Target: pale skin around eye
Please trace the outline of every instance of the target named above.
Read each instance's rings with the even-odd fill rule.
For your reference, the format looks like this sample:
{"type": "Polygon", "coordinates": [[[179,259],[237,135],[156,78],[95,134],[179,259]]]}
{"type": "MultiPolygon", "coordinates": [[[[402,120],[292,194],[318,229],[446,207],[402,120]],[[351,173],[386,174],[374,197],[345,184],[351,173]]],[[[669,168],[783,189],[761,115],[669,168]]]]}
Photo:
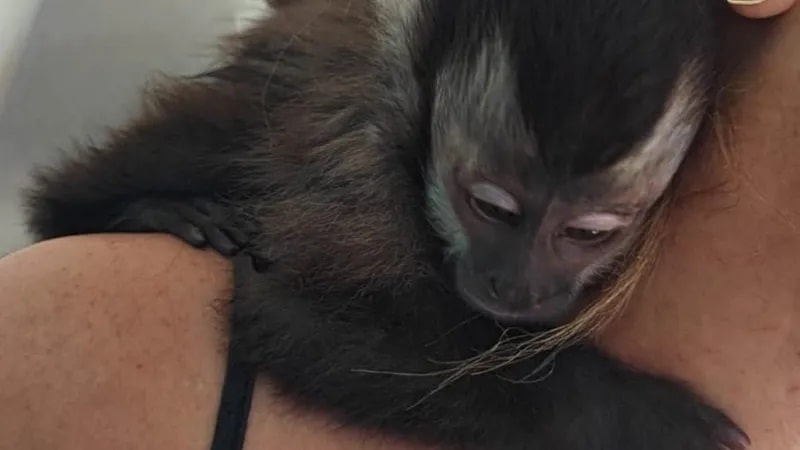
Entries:
{"type": "Polygon", "coordinates": [[[733,9],[743,16],[751,18],[767,18],[779,15],[787,11],[795,5],[796,0],[727,0],[733,9]]]}
{"type": "MultiPolygon", "coordinates": [[[[519,203],[512,194],[500,187],[488,182],[479,182],[471,185],[466,189],[471,199],[471,205],[475,213],[492,222],[507,222],[513,217],[519,217],[523,212],[519,203]]],[[[565,223],[562,231],[563,235],[575,241],[589,243],[603,238],[625,227],[630,224],[630,218],[611,213],[597,212],[576,217],[565,223]]]]}

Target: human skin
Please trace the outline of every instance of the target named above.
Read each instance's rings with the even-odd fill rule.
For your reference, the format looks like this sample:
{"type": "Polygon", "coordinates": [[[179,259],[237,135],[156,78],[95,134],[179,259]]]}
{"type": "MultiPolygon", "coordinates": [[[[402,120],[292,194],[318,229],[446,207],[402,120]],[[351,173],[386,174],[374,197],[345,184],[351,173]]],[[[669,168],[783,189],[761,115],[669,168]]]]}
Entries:
{"type": "MultiPolygon", "coordinates": [[[[208,449],[215,418],[224,368],[224,300],[229,297],[230,267],[222,257],[187,247],[173,238],[156,235],[100,235],[74,237],[37,244],[0,261],[0,449],[208,449]]],[[[678,200],[668,225],[668,235],[651,277],[641,286],[628,311],[600,340],[603,347],[642,368],[681,377],[726,411],[749,433],[755,450],[800,449],[800,278],[798,271],[800,207],[800,93],[800,15],[795,10],[775,25],[775,37],[743,79],[747,88],[730,113],[737,132],[728,150],[731,159],[720,158],[720,142],[708,138],[694,151],[709,156],[693,159],[679,185],[678,200]],[[725,189],[699,195],[694,192],[725,183],[725,189]]],[[[413,446],[337,426],[331,419],[293,407],[271,391],[268,380],[261,380],[256,390],[245,450],[271,448],[328,450],[411,450],[413,446]]]]}
{"type": "Polygon", "coordinates": [[[625,317],[615,323],[603,338],[602,344],[623,359],[645,369],[684,378],[714,403],[723,407],[746,430],[757,450],[800,449],[800,244],[800,78],[800,11],[793,10],[774,25],[772,38],[737,82],[738,96],[725,114],[727,124],[700,141],[682,176],[662,251],[650,277],[641,285],[625,317]]]}

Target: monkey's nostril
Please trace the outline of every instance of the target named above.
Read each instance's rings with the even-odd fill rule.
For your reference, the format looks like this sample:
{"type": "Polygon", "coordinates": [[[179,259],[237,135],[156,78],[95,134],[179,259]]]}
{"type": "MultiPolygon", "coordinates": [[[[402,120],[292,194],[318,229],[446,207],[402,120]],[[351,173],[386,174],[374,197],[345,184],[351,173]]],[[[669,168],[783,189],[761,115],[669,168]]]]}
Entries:
{"type": "Polygon", "coordinates": [[[489,277],[489,281],[490,293],[493,298],[496,299],[499,297],[498,291],[497,280],[496,278],[492,276],[493,277],[489,277]]]}

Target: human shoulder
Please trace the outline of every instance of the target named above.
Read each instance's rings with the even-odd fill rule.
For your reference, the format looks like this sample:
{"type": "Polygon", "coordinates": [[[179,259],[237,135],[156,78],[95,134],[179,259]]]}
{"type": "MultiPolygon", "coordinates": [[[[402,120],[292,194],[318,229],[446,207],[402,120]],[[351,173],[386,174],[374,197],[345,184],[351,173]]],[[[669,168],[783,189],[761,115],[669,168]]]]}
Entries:
{"type": "Polygon", "coordinates": [[[152,235],[96,235],[65,238],[41,243],[0,259],[0,426],[0,448],[96,449],[171,448],[206,448],[211,439],[223,369],[224,345],[218,301],[226,297],[230,282],[224,260],[209,253],[194,250],[168,237],[152,235]]]}

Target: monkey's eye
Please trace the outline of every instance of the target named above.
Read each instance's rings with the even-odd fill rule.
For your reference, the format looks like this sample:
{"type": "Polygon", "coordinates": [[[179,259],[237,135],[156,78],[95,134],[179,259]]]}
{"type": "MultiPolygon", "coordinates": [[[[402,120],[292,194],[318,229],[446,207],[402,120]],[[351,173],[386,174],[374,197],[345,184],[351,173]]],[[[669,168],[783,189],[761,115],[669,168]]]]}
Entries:
{"type": "Polygon", "coordinates": [[[567,224],[561,231],[561,235],[577,244],[585,246],[596,246],[607,242],[613,239],[629,222],[622,217],[612,214],[602,214],[596,213],[581,217],[567,224]]]}
{"type": "Polygon", "coordinates": [[[598,245],[609,239],[613,235],[615,231],[585,229],[572,227],[568,227],[563,230],[563,235],[574,242],[584,245],[598,245]]]}
{"type": "Polygon", "coordinates": [[[488,221],[505,223],[512,226],[518,224],[521,217],[521,212],[519,204],[511,194],[501,188],[489,183],[481,182],[472,185],[468,188],[469,200],[470,205],[477,215],[488,221]]]}

